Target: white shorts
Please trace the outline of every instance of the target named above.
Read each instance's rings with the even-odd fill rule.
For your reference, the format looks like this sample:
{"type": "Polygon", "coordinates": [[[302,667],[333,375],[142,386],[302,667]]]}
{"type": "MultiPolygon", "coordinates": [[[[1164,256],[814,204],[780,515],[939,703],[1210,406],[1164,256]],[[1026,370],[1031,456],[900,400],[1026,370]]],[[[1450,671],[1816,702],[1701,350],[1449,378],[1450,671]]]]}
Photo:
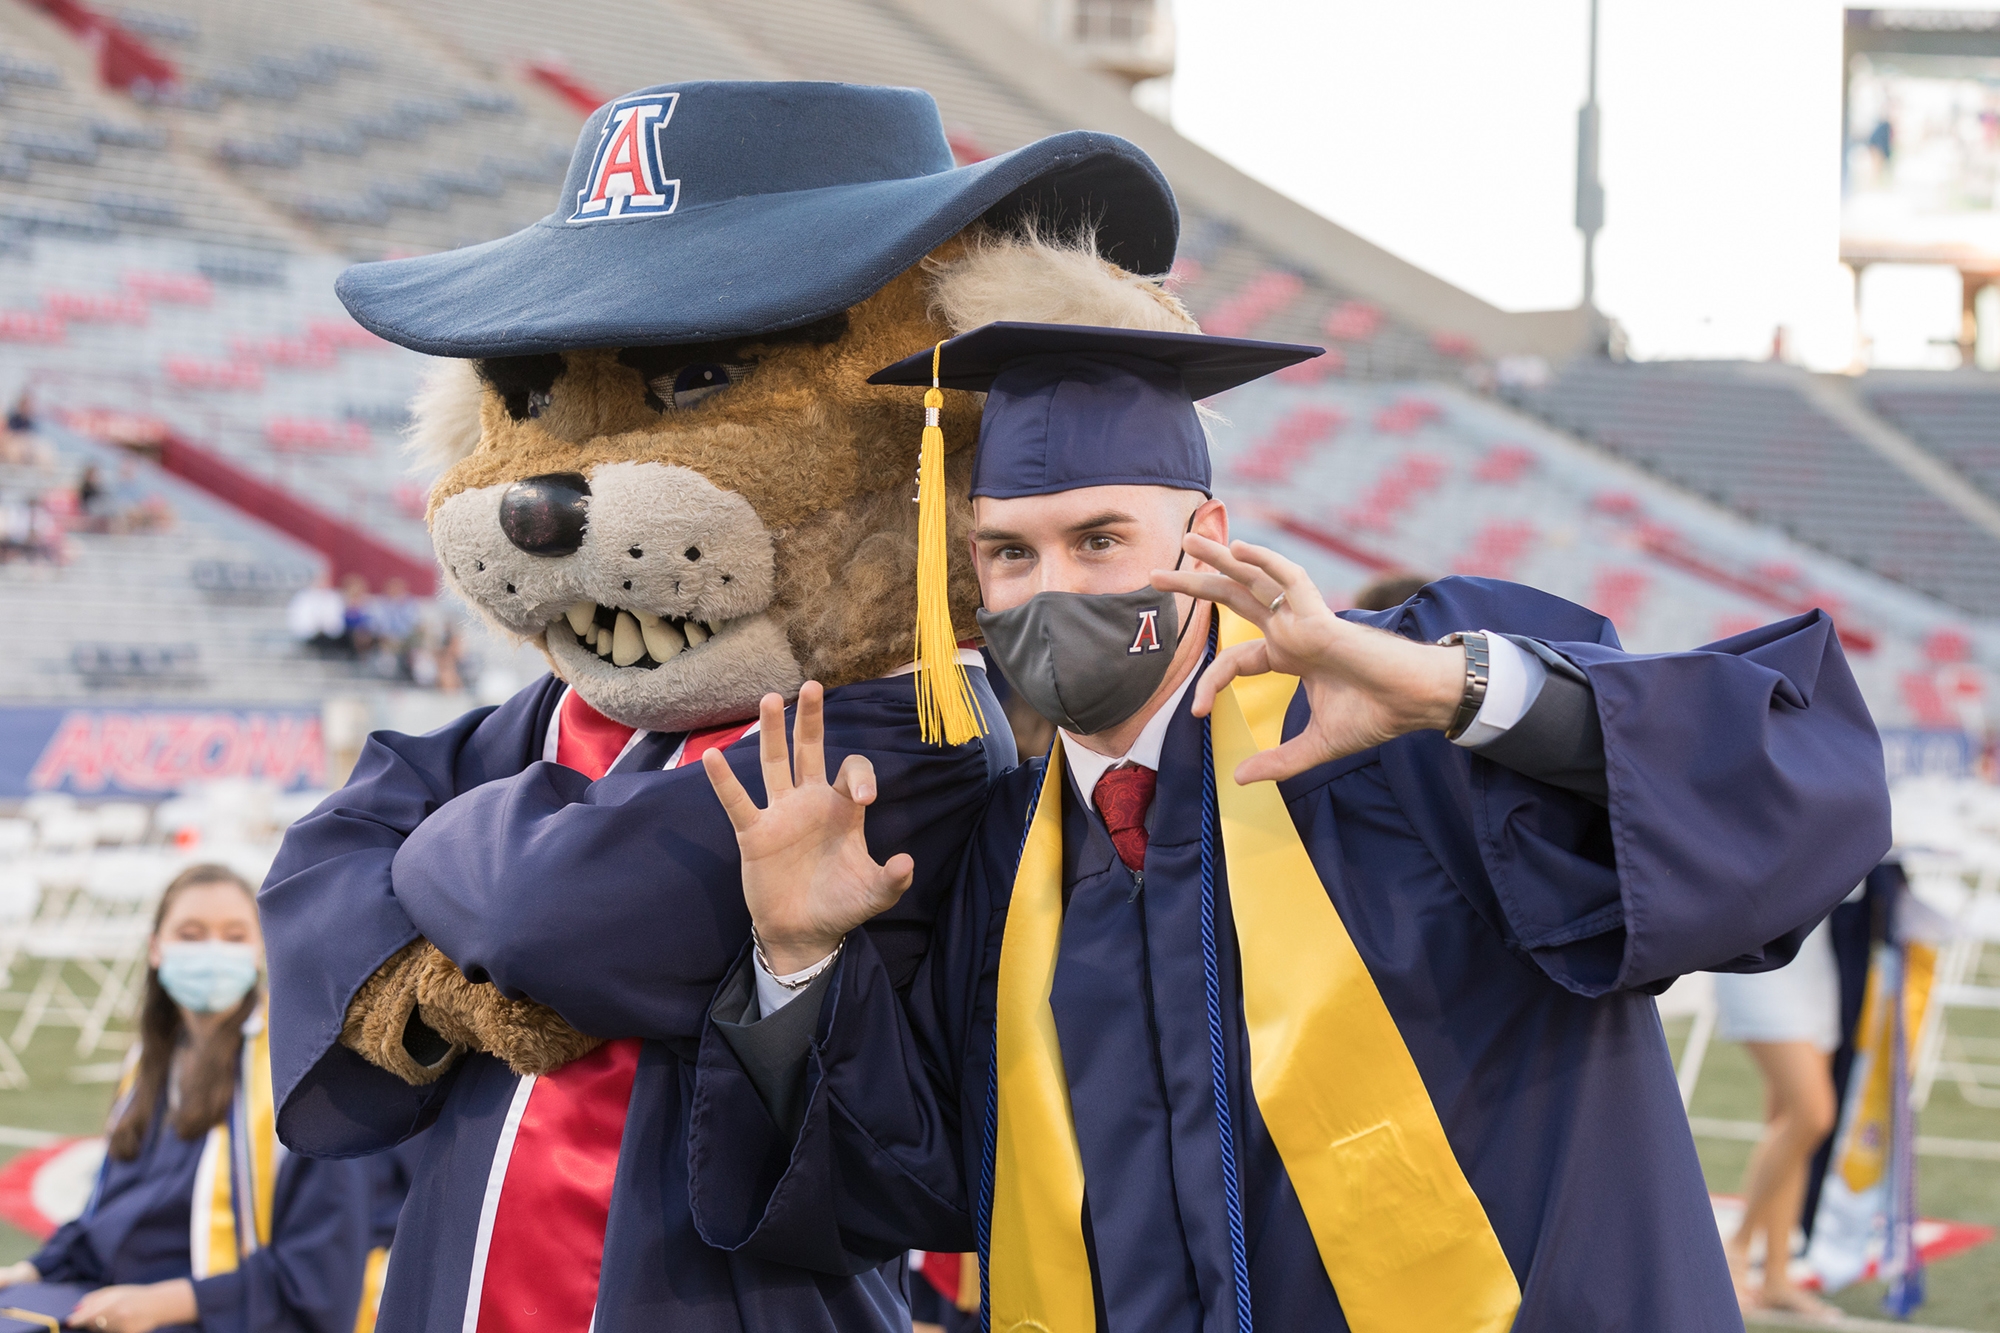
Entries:
{"type": "Polygon", "coordinates": [[[1714,973],[1714,987],[1718,1010],[1717,1034],[1721,1039],[1743,1042],[1809,1042],[1821,1051],[1831,1052],[1839,1046],[1839,975],[1827,922],[1823,922],[1807,936],[1793,962],[1775,971],[1754,974],[1714,973]]]}

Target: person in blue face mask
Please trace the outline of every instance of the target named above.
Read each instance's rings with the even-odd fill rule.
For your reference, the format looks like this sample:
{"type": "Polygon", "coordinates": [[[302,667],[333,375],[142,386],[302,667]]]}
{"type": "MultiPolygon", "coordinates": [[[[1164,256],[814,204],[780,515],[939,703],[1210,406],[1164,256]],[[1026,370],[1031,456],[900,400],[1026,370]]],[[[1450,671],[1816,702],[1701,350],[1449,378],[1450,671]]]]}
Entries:
{"type": "Polygon", "coordinates": [[[1443,578],[1386,612],[1335,611],[1290,560],[1231,537],[1194,402],[1317,351],[1185,334],[995,323],[891,366],[877,381],[987,392],[971,480],[980,632],[1009,683],[1058,729],[1050,752],[1000,778],[915,975],[889,970],[860,924],[898,899],[917,864],[870,822],[879,779],[863,755],[827,755],[817,686],[803,687],[790,746],[776,697],[762,712],[762,805],[720,764],[708,770],[738,835],[754,945],[714,998],[692,1099],[690,1193],[703,1238],[740,1256],[849,1273],[909,1249],[972,1251],[990,1328],[1135,1333],[1740,1331],[1740,1316],[1652,996],[1685,970],[1763,970],[1784,962],[1890,842],[1879,741],[1826,614],[1817,611],[1683,653],[1628,654],[1602,616],[1531,588],[1479,578],[1443,578]]]}
{"type": "Polygon", "coordinates": [[[199,1328],[206,1333],[351,1333],[371,1244],[371,1171],[364,1161],[314,1161],[291,1156],[275,1138],[262,968],[263,944],[252,888],[227,866],[198,864],[177,876],[163,892],[150,941],[138,1045],[111,1113],[107,1157],[83,1216],[61,1227],[33,1257],[0,1270],[0,1330],[22,1327],[6,1320],[35,1312],[96,1333],[149,1333],[157,1329],[199,1328]]]}

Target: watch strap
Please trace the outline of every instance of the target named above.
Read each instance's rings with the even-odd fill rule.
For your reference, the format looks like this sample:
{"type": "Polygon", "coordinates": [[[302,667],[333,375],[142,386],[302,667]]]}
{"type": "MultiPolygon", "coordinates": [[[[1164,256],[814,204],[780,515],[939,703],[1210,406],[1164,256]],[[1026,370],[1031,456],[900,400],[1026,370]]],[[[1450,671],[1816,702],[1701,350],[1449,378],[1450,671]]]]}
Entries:
{"type": "Polygon", "coordinates": [[[1490,680],[1489,644],[1486,634],[1478,632],[1453,632],[1437,641],[1442,646],[1461,646],[1465,653],[1465,683],[1457,710],[1445,733],[1447,740],[1455,740],[1463,735],[1477,715],[1486,697],[1490,680]]]}

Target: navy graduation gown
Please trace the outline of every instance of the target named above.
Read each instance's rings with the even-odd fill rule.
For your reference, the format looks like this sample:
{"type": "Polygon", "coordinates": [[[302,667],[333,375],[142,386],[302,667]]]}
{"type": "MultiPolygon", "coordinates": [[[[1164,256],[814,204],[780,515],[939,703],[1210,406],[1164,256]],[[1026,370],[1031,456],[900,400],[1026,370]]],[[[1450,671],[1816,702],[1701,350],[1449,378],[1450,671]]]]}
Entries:
{"type": "MultiPolygon", "coordinates": [[[[371,1173],[362,1162],[312,1161],[291,1155],[282,1163],[275,1186],[272,1243],[248,1257],[237,1271],[193,1281],[203,1333],[351,1333],[371,1239],[371,1173]]],[[[57,1230],[31,1260],[45,1281],[90,1286],[150,1283],[191,1276],[190,1237],[191,1201],[206,1134],[186,1141],[167,1122],[163,1093],[138,1157],[128,1162],[108,1155],[86,1213],[57,1230]]]]}
{"type": "MultiPolygon", "coordinates": [[[[337,1042],[352,995],[391,955],[422,934],[473,978],[552,1007],[577,1030],[600,1037],[644,1039],[611,1194],[595,1321],[597,1333],[672,1327],[699,1333],[762,1329],[889,1330],[907,1325],[900,1252],[838,1280],[705,1245],[695,1231],[688,1203],[686,1109],[693,1090],[692,1059],[710,996],[749,936],[733,832],[699,765],[662,772],[677,737],[650,736],[600,781],[541,759],[545,734],[565,686],[548,676],[496,709],[480,709],[427,736],[372,735],[348,785],[290,830],[260,898],[272,968],[272,1049],[280,1134],[295,1151],[335,1157],[375,1152],[429,1129],[397,1233],[381,1310],[384,1329],[461,1329],[483,1196],[517,1078],[496,1058],[472,1053],[431,1086],[412,1087],[337,1042]]],[[[921,742],[910,676],[856,683],[827,693],[825,734],[832,763],[855,751],[871,757],[884,793],[867,820],[878,856],[909,847],[929,866],[899,907],[869,927],[885,966],[907,982],[991,780],[1013,753],[982,741],[948,750],[921,742]]],[[[754,738],[725,752],[741,780],[762,795],[754,738]]],[[[971,672],[989,716],[1000,716],[980,671],[971,672]]]]}
{"type": "MultiPolygon", "coordinates": [[[[1888,846],[1888,807],[1878,740],[1826,616],[1813,613],[1688,654],[1625,655],[1601,617],[1538,592],[1482,580],[1450,579],[1396,611],[1358,618],[1428,641],[1452,629],[1490,628],[1540,639],[1587,675],[1602,726],[1609,808],[1518,774],[1425,731],[1323,766],[1280,784],[1304,844],[1410,1050],[1456,1154],[1523,1286],[1519,1330],[1734,1330],[1742,1327],[1652,994],[1686,970],[1776,967],[1888,846]]],[[[797,1136],[774,1123],[720,1028],[704,1036],[694,1116],[695,1205],[704,1236],[736,1250],[846,1272],[903,1247],[969,1249],[984,1157],[996,977],[1005,915],[1040,762],[1012,773],[997,789],[923,969],[905,992],[864,935],[850,941],[824,994],[797,1136]]],[[[1066,911],[1052,998],[1086,1180],[1085,1221],[1105,1330],[1218,1332],[1236,1327],[1199,939],[1202,724],[1187,712],[1191,691],[1167,732],[1141,892],[1071,785],[1064,807],[1066,911]]],[[[1254,1319],[1264,1329],[1346,1328],[1302,1211],[1252,1098],[1232,948],[1220,949],[1225,1040],[1254,1319]]],[[[1227,885],[1218,856],[1218,929],[1228,931],[1227,885]]],[[[1307,720],[1301,691],[1285,724],[1289,737],[1307,720]]]]}

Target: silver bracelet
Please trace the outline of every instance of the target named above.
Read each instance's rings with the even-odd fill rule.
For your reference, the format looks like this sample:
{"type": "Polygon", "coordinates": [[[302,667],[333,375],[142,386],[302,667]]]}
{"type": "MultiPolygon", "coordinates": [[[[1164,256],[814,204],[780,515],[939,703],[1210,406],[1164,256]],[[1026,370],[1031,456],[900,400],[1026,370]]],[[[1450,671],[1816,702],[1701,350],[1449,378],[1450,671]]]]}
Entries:
{"type": "Polygon", "coordinates": [[[753,924],[752,929],[753,952],[756,960],[773,982],[788,991],[799,991],[809,986],[828,970],[838,958],[844,946],[844,938],[837,943],[833,951],[804,974],[793,979],[789,979],[777,973],[753,924]]]}

